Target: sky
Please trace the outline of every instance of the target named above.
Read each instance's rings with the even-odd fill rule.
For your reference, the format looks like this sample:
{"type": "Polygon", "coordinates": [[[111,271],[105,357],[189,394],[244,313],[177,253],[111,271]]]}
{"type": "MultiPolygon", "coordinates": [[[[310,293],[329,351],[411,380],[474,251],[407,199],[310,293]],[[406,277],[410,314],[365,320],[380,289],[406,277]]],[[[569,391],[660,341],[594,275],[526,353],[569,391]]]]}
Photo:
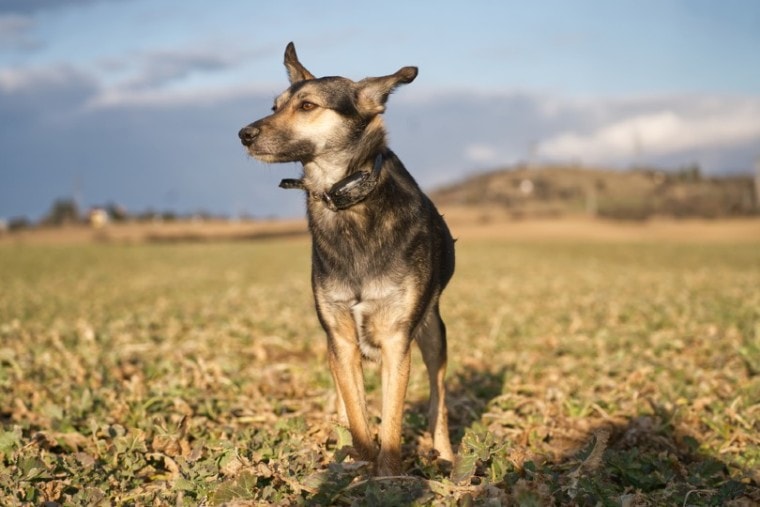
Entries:
{"type": "Polygon", "coordinates": [[[407,64],[420,67],[417,80],[395,92],[385,117],[391,146],[426,190],[461,180],[472,174],[522,162],[574,163],[623,169],[650,164],[670,170],[696,163],[708,174],[751,173],[760,153],[760,2],[749,0],[596,0],[424,2],[407,0],[365,3],[356,1],[110,0],[0,0],[0,218],[23,216],[39,220],[56,198],[75,197],[82,208],[113,202],[136,212],[148,209],[238,215],[293,217],[304,213],[302,194],[276,188],[280,179],[300,174],[296,164],[264,165],[247,157],[236,135],[241,127],[269,113],[273,98],[288,86],[282,61],[285,44],[294,40],[303,64],[316,75],[342,75],[353,79],[388,74],[407,64]]]}

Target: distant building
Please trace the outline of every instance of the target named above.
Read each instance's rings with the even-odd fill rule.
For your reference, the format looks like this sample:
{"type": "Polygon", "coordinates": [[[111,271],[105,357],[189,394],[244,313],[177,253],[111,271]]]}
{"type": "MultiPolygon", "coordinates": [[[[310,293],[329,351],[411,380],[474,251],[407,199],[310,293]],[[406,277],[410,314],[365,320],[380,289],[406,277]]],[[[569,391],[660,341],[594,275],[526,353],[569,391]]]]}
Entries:
{"type": "Polygon", "coordinates": [[[531,179],[525,178],[520,183],[519,187],[521,192],[525,195],[529,195],[533,193],[535,187],[533,182],[531,179]]]}
{"type": "Polygon", "coordinates": [[[88,213],[88,222],[90,226],[96,229],[100,229],[106,226],[110,222],[110,218],[109,214],[105,209],[101,208],[91,208],[88,213]]]}

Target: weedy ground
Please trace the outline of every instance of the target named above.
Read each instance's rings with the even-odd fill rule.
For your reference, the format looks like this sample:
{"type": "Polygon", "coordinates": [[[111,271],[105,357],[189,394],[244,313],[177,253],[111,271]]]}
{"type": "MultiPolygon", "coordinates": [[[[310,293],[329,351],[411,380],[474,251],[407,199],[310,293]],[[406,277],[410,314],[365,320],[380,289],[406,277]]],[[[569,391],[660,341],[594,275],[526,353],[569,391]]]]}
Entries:
{"type": "MultiPolygon", "coordinates": [[[[325,358],[325,342],[313,310],[309,279],[308,239],[228,243],[152,245],[0,245],[0,505],[207,505],[757,505],[760,492],[760,242],[727,243],[523,241],[480,238],[458,242],[458,271],[441,304],[449,332],[449,404],[452,438],[459,457],[454,465],[435,460],[425,428],[427,385],[419,353],[415,352],[405,420],[403,477],[379,479],[368,476],[366,464],[351,460],[348,432],[335,424],[331,381],[325,358]]],[[[373,420],[377,421],[380,384],[375,366],[367,365],[367,385],[373,420]]]]}

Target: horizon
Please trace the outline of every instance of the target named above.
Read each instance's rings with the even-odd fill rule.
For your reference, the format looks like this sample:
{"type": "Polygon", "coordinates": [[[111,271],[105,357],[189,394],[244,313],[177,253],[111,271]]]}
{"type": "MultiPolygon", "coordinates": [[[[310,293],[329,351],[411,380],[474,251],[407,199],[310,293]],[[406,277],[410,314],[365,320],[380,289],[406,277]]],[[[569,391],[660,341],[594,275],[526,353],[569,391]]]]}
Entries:
{"type": "MultiPolygon", "coordinates": [[[[0,218],[0,229],[7,228],[66,225],[68,219],[61,224],[55,223],[55,215],[60,216],[60,211],[56,212],[56,208],[64,207],[76,214],[71,223],[94,223],[91,213],[106,212],[107,216],[95,218],[98,223],[102,220],[109,222],[159,221],[164,222],[194,220],[209,221],[222,220],[231,222],[242,221],[265,221],[282,219],[305,218],[305,216],[284,217],[251,215],[246,213],[240,214],[215,213],[201,208],[181,211],[151,206],[141,209],[129,209],[115,201],[103,201],[85,206],[81,205],[76,195],[55,197],[46,210],[35,219],[20,215],[0,218]]],[[[671,168],[661,168],[649,166],[618,168],[566,164],[532,164],[528,162],[518,162],[512,165],[469,173],[465,178],[430,189],[425,191],[435,200],[437,194],[451,193],[477,183],[478,179],[499,174],[520,173],[526,170],[539,176],[541,172],[583,172],[598,173],[597,177],[613,174],[667,174],[679,180],[684,177],[688,182],[698,181],[709,181],[730,183],[738,178],[745,179],[752,188],[760,188],[760,163],[755,173],[738,172],[734,173],[704,174],[698,165],[687,165],[671,168]],[[697,180],[693,180],[695,172],[697,180]]],[[[483,202],[487,207],[495,204],[483,202]]],[[[737,216],[745,216],[746,211],[737,216]]]]}

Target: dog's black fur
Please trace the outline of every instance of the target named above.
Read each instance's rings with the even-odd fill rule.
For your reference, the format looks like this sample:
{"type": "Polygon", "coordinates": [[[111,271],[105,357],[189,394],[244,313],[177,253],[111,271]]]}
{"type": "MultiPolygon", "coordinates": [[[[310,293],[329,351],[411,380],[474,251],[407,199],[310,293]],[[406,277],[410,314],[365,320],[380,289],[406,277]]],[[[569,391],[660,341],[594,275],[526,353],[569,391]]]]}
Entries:
{"type": "Polygon", "coordinates": [[[276,99],[272,114],[247,126],[238,135],[252,156],[267,162],[299,161],[305,166],[302,180],[283,180],[282,186],[306,190],[308,222],[312,238],[312,283],[318,317],[327,334],[330,366],[337,387],[340,417],[348,422],[359,458],[375,462],[377,474],[388,475],[400,473],[400,437],[404,398],[408,379],[411,341],[417,340],[430,376],[431,390],[429,421],[435,448],[445,460],[454,460],[449,441],[445,400],[446,332],[439,311],[439,298],[453,274],[455,262],[454,241],[442,217],[395,154],[387,146],[381,116],[389,95],[397,85],[412,82],[418,73],[415,67],[405,67],[392,75],[355,82],[341,77],[316,78],[299,63],[292,43],[286,48],[285,63],[292,85],[276,99]],[[379,454],[368,429],[361,364],[361,357],[382,360],[383,404],[379,454]],[[334,202],[340,196],[340,207],[334,202]]]}

